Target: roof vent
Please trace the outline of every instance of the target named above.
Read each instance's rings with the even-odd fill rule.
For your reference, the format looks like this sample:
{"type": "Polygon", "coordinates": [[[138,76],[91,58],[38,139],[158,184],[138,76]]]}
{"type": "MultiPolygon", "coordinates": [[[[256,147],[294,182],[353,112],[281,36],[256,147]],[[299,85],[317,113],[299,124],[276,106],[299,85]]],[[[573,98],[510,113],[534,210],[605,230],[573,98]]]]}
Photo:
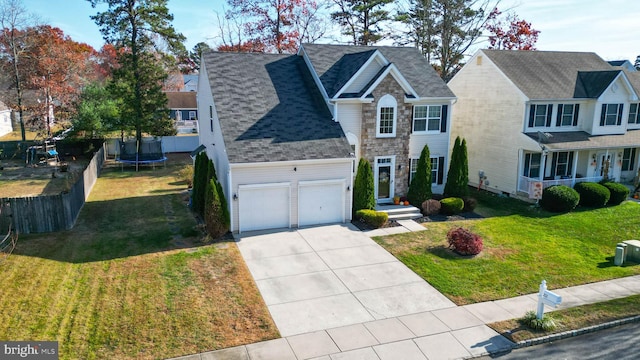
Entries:
{"type": "Polygon", "coordinates": [[[482,65],[482,56],[477,56],[476,59],[476,64],[478,65],[482,65]]]}

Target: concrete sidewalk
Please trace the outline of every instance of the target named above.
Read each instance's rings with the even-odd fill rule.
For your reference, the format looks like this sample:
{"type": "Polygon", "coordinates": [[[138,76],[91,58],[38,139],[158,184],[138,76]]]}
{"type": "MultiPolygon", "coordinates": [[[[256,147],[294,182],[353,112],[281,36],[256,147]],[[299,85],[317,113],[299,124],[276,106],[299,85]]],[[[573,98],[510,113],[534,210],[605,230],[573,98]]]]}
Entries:
{"type": "MultiPolygon", "coordinates": [[[[521,317],[525,312],[536,308],[537,293],[513,298],[461,306],[456,306],[364,234],[348,224],[286,231],[275,233],[256,233],[241,237],[238,245],[283,338],[279,339],[179,358],[187,360],[206,359],[279,359],[319,359],[326,360],[349,359],[462,359],[510,350],[514,344],[488,327],[488,323],[521,317]]],[[[640,293],[640,275],[553,291],[564,297],[559,309],[613,299],[640,293]]]]}

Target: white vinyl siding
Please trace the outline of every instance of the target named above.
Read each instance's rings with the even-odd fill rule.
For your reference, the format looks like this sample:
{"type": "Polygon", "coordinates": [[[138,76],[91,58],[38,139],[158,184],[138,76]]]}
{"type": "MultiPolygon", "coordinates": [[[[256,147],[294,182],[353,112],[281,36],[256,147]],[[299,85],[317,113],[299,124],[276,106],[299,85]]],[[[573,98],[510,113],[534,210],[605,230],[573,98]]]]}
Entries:
{"type": "Polygon", "coordinates": [[[362,71],[345,90],[344,93],[359,93],[375,76],[383,67],[376,59],[369,64],[369,66],[362,71]]]}
{"type": "Polygon", "coordinates": [[[338,104],[337,109],[337,118],[345,134],[350,133],[354,134],[359,140],[361,138],[362,106],[361,104],[338,104]]]}

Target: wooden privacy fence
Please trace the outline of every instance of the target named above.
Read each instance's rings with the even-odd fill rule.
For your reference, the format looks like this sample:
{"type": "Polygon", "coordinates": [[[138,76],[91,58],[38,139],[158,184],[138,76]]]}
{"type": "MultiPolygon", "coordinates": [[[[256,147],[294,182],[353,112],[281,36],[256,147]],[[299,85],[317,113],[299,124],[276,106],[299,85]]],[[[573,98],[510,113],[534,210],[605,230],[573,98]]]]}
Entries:
{"type": "Polygon", "coordinates": [[[7,198],[0,199],[0,205],[8,205],[12,216],[13,227],[16,232],[24,234],[53,232],[70,229],[74,226],[75,222],[99,175],[105,160],[105,152],[103,146],[93,157],[83,174],[68,192],[55,195],[47,195],[31,197],[7,198]]]}

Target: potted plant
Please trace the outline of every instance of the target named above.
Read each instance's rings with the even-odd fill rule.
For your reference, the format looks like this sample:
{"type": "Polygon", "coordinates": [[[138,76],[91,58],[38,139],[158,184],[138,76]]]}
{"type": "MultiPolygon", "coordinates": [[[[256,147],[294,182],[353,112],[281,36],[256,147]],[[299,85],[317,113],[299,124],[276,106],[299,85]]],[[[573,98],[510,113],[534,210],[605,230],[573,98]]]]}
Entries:
{"type": "Polygon", "coordinates": [[[394,196],[393,199],[393,201],[395,205],[399,205],[400,203],[400,197],[398,196],[394,196]]]}

